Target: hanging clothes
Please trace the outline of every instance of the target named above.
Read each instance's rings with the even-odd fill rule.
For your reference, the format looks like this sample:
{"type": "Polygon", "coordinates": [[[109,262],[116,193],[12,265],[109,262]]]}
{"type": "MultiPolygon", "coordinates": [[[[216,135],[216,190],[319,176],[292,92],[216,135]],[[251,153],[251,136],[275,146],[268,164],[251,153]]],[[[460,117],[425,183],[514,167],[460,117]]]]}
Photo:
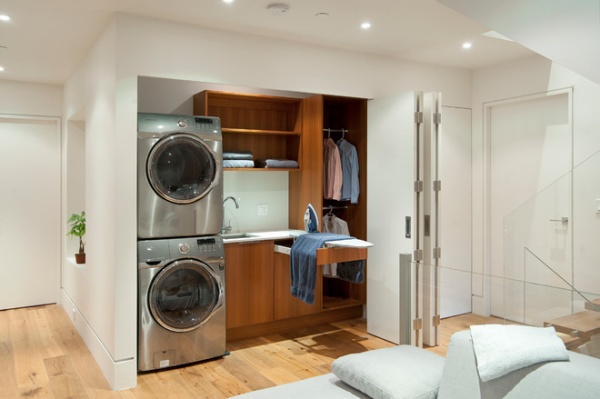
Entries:
{"type": "MultiPolygon", "coordinates": [[[[323,232],[345,235],[349,235],[349,229],[347,224],[344,220],[331,213],[327,213],[323,218],[323,232]]],[[[327,277],[337,277],[337,264],[329,264],[323,265],[322,274],[327,277]]]]}
{"type": "Polygon", "coordinates": [[[342,181],[341,194],[340,196],[341,200],[348,200],[353,204],[357,204],[360,190],[359,185],[359,165],[356,147],[346,140],[342,138],[342,139],[338,141],[337,145],[339,152],[342,171],[342,181]]]}
{"type": "Polygon", "coordinates": [[[324,198],[327,199],[340,200],[341,196],[342,178],[342,169],[339,150],[335,142],[330,138],[324,139],[323,152],[323,188],[324,198]]]}

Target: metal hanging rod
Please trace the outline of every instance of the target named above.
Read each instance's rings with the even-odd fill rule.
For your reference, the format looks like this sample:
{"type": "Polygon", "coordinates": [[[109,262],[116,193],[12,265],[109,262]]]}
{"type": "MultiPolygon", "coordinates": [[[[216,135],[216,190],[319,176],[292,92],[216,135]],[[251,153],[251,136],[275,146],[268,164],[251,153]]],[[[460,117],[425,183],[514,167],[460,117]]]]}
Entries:
{"type": "Polygon", "coordinates": [[[323,206],[323,210],[327,210],[331,211],[335,209],[346,209],[349,207],[347,206],[338,206],[326,205],[328,206],[323,206]]]}
{"type": "Polygon", "coordinates": [[[328,138],[331,138],[331,136],[330,136],[332,132],[335,133],[342,133],[342,137],[341,137],[340,141],[345,138],[345,133],[349,132],[348,131],[347,129],[335,129],[325,128],[324,127],[323,132],[327,132],[328,138]]]}
{"type": "Polygon", "coordinates": [[[342,133],[344,134],[348,132],[348,130],[346,129],[337,129],[323,128],[323,132],[332,133],[342,133]]]}

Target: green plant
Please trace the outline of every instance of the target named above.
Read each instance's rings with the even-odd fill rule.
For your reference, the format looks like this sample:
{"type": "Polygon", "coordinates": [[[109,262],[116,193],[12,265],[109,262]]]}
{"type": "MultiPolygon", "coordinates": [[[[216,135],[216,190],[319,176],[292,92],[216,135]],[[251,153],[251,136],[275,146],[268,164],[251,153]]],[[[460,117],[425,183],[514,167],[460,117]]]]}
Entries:
{"type": "Polygon", "coordinates": [[[79,237],[79,254],[85,254],[85,246],[83,238],[86,232],[86,220],[85,211],[82,211],[81,214],[72,214],[67,221],[70,226],[70,230],[67,234],[67,236],[75,237],[79,237]]]}

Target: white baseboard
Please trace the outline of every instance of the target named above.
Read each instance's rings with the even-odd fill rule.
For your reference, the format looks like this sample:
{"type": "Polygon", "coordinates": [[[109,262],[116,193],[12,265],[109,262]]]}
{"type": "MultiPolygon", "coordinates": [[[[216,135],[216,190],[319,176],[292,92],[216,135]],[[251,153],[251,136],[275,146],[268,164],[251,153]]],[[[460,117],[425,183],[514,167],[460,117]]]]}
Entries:
{"type": "Polygon", "coordinates": [[[88,323],[84,317],[65,291],[61,288],[61,293],[60,304],[63,308],[84,341],[99,366],[111,388],[114,390],[120,390],[132,388],[137,385],[137,363],[135,358],[120,360],[115,361],[107,350],[102,342],[88,323]]]}

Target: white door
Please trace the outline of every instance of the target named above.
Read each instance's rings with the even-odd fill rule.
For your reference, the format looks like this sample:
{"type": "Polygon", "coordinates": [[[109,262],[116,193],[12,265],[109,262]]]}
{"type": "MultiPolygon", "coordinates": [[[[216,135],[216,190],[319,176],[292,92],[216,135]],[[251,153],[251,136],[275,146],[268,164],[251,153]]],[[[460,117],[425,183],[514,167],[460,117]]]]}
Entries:
{"type": "Polygon", "coordinates": [[[404,253],[410,258],[413,251],[414,204],[415,156],[415,92],[410,92],[393,97],[371,100],[368,105],[368,151],[367,158],[369,162],[367,176],[368,185],[367,240],[375,245],[369,248],[367,282],[367,329],[369,333],[395,343],[400,343],[400,311],[401,301],[411,301],[410,293],[401,292],[400,263],[400,255],[404,253]],[[412,226],[407,226],[406,217],[411,218],[412,226]]]}
{"type": "Polygon", "coordinates": [[[409,92],[397,96],[369,101],[368,192],[368,208],[367,239],[375,245],[369,249],[367,281],[367,332],[395,343],[435,344],[439,333],[434,320],[439,319],[440,304],[443,315],[463,313],[471,309],[470,271],[471,267],[470,177],[471,173],[471,110],[443,107],[441,122],[441,146],[432,145],[435,114],[440,112],[441,100],[436,93],[409,92]],[[442,178],[439,202],[440,213],[435,211],[435,197],[431,181],[442,178]],[[411,260],[414,249],[422,249],[425,255],[419,266],[411,260]],[[437,149],[440,162],[437,177],[432,169],[433,151],[437,149]],[[426,196],[415,194],[416,179],[427,181],[423,190],[426,196]],[[423,332],[414,332],[412,321],[422,317],[423,332]],[[441,246],[441,257],[438,261],[433,254],[433,248],[441,246]],[[422,122],[418,122],[415,113],[418,107],[423,111],[422,122]],[[417,152],[421,169],[416,174],[417,152]],[[430,220],[429,229],[424,227],[426,217],[430,220]],[[432,132],[426,140],[424,131],[432,132]],[[417,149],[417,135],[422,142],[417,149]],[[420,211],[416,213],[417,201],[420,205],[420,211]],[[409,315],[411,320],[404,320],[404,315],[409,315]],[[410,227],[405,221],[411,218],[410,227]],[[437,233],[433,226],[440,226],[437,233]],[[436,263],[441,267],[437,268],[431,266],[436,263]]]}
{"type": "Polygon", "coordinates": [[[61,229],[60,224],[60,136],[59,121],[55,119],[40,118],[0,117],[0,185],[2,192],[0,199],[0,289],[0,309],[14,308],[58,302],[61,229]]]}
{"type": "Polygon", "coordinates": [[[563,90],[525,98],[514,99],[491,105],[488,110],[490,154],[489,163],[490,226],[489,241],[492,280],[491,293],[491,310],[493,315],[503,316],[515,321],[535,325],[542,325],[544,320],[570,313],[571,296],[569,287],[564,281],[572,283],[572,262],[571,169],[572,161],[571,90],[563,90]]]}
{"type": "Polygon", "coordinates": [[[471,292],[472,250],[471,196],[471,181],[472,166],[471,159],[471,109],[451,107],[443,107],[442,128],[441,177],[442,182],[441,209],[441,242],[440,295],[441,318],[472,312],[471,292]]]}

